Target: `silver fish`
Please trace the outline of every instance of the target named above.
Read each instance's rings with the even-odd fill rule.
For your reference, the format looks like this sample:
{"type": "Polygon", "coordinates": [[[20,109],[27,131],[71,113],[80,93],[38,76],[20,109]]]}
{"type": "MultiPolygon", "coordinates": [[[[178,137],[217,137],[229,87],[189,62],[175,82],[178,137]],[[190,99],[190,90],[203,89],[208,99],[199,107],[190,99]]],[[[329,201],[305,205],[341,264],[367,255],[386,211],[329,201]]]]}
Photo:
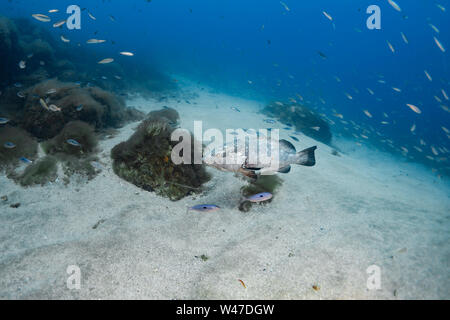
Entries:
{"type": "Polygon", "coordinates": [[[226,144],[222,147],[207,148],[204,152],[204,163],[219,170],[239,173],[252,178],[257,178],[257,174],[273,174],[277,172],[284,173],[288,173],[291,168],[291,164],[296,164],[306,166],[315,166],[315,154],[316,146],[311,147],[297,153],[294,146],[289,141],[283,140],[273,143],[264,135],[246,136],[257,145],[267,145],[271,156],[269,157],[261,157],[264,155],[250,155],[250,148],[248,143],[246,143],[246,138],[240,136],[232,143],[226,144]],[[278,152],[278,160],[274,157],[278,152]],[[255,164],[250,162],[255,160],[255,164]]]}
{"type": "Polygon", "coordinates": [[[273,195],[271,193],[267,192],[262,192],[264,193],[260,193],[256,194],[244,199],[244,201],[249,201],[255,203],[263,202],[272,199],[273,195]]]}

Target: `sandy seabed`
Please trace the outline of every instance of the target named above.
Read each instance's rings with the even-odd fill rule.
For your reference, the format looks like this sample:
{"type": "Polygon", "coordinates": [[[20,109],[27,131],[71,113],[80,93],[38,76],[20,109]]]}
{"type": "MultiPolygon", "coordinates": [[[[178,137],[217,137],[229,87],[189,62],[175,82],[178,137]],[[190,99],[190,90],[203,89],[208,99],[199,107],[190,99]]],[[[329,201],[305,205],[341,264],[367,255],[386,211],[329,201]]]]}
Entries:
{"type": "MultiPolygon", "coordinates": [[[[101,141],[100,161],[105,169],[94,179],[87,183],[82,179],[74,179],[66,187],[61,179],[50,185],[25,189],[0,175],[0,195],[8,196],[8,201],[0,203],[0,299],[320,299],[450,299],[450,205],[448,180],[440,180],[428,169],[344,140],[335,141],[342,151],[340,158],[332,155],[330,147],[304,136],[294,143],[298,151],[317,144],[316,167],[293,166],[291,173],[281,176],[284,182],[271,204],[255,206],[247,213],[239,211],[240,189],[246,182],[230,173],[209,169],[213,176],[204,193],[173,202],[140,189],[122,180],[113,173],[110,152],[111,148],[131,135],[137,123],[126,125],[114,138],[101,141]],[[69,276],[66,272],[68,265],[78,265],[81,271],[81,289],[69,290],[66,283],[69,276]],[[367,267],[377,265],[381,271],[381,288],[369,291],[367,267]],[[223,209],[214,213],[187,212],[187,207],[203,203],[217,204],[223,209]],[[10,208],[11,203],[20,203],[20,208],[10,208]],[[238,279],[245,283],[245,289],[238,279]]],[[[161,102],[136,98],[127,103],[147,112],[166,106],[178,109],[182,127],[192,130],[194,120],[203,120],[203,128],[262,128],[270,126],[261,121],[266,117],[258,112],[264,103],[198,90],[198,98],[176,99],[161,102]],[[231,111],[232,105],[238,107],[242,112],[231,111]]],[[[287,138],[292,132],[281,130],[281,138],[287,138]]]]}

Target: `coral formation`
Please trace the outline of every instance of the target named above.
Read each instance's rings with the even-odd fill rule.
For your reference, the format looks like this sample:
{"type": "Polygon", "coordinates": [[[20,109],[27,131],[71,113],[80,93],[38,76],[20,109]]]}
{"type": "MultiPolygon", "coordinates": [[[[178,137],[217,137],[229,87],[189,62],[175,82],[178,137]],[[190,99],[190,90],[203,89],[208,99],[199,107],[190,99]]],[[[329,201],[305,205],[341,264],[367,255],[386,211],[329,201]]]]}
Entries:
{"type": "MultiPolygon", "coordinates": [[[[111,156],[114,161],[113,166],[114,172],[120,177],[147,191],[154,191],[159,195],[167,197],[173,200],[178,200],[192,193],[200,190],[203,183],[207,182],[210,178],[203,165],[186,164],[176,165],[171,161],[171,155],[172,149],[178,142],[171,141],[170,137],[175,128],[174,122],[176,123],[178,119],[178,113],[172,109],[166,109],[149,114],[148,118],[141,123],[135,133],[130,137],[128,141],[121,143],[113,148],[111,156]]],[[[194,150],[193,145],[195,141],[191,138],[191,151],[193,155],[194,150]]]]}
{"type": "Polygon", "coordinates": [[[75,174],[79,174],[85,176],[90,180],[94,178],[100,170],[98,170],[91,164],[99,159],[94,155],[97,151],[98,140],[93,127],[88,124],[81,121],[72,121],[67,124],[57,136],[52,139],[42,143],[42,148],[47,154],[55,156],[62,164],[65,175],[69,177],[75,174]],[[72,139],[80,145],[74,145],[69,143],[72,139]]]}
{"type": "Polygon", "coordinates": [[[294,103],[289,104],[275,103],[271,103],[264,108],[263,112],[268,115],[277,119],[284,124],[291,124],[295,126],[296,130],[302,132],[302,133],[326,144],[331,144],[332,136],[328,123],[324,120],[315,112],[305,106],[294,103]]]}
{"type": "Polygon", "coordinates": [[[71,121],[80,120],[90,124],[97,129],[112,127],[119,127],[129,121],[140,120],[144,117],[143,113],[135,109],[125,107],[125,103],[122,98],[117,97],[113,94],[96,87],[82,88],[76,84],[72,83],[65,83],[52,79],[40,83],[26,90],[27,98],[25,102],[26,108],[23,119],[21,123],[23,127],[37,137],[43,139],[51,138],[60,132],[64,125],[71,121]],[[60,111],[52,111],[47,108],[53,104],[62,110],[60,111]]]}
{"type": "Polygon", "coordinates": [[[3,127],[0,126],[0,170],[8,169],[12,169],[18,165],[21,158],[26,158],[32,160],[36,159],[37,153],[37,142],[26,132],[24,130],[7,125],[3,127]],[[6,148],[5,145],[7,143],[12,143],[16,146],[12,148],[6,148]]]}
{"type": "Polygon", "coordinates": [[[73,121],[66,124],[59,134],[52,139],[43,143],[42,147],[47,154],[58,155],[58,154],[73,155],[79,157],[85,156],[94,152],[98,143],[93,127],[86,123],[81,121],[73,121]],[[67,141],[74,140],[79,143],[79,146],[75,146],[67,141]]]}
{"type": "Polygon", "coordinates": [[[23,186],[43,185],[49,182],[55,181],[57,177],[57,159],[52,156],[47,156],[38,160],[34,163],[28,166],[22,174],[17,176],[11,176],[15,181],[23,186]]]}
{"type": "MultiPolygon", "coordinates": [[[[7,125],[0,126],[0,170],[6,169],[9,177],[25,185],[39,184],[48,180],[41,178],[46,172],[53,177],[53,170],[60,161],[67,180],[75,173],[92,178],[101,170],[101,166],[97,161],[97,137],[109,137],[114,134],[114,128],[119,128],[128,122],[145,119],[145,114],[133,108],[127,108],[123,97],[129,92],[139,92],[148,97],[176,87],[174,82],[147,63],[137,63],[132,59],[124,59],[118,63],[102,66],[97,65],[97,59],[89,48],[78,47],[74,51],[72,44],[64,43],[54,36],[46,26],[31,19],[11,19],[0,16],[0,117],[8,119],[7,125]],[[37,141],[43,141],[42,146],[48,155],[45,159],[37,160],[37,141]],[[15,172],[21,158],[27,161],[28,166],[23,176],[15,172]],[[3,148],[5,142],[9,142],[15,147],[3,148]],[[72,138],[79,146],[66,142],[72,138]]],[[[153,114],[148,117],[165,120],[152,124],[156,136],[160,133],[157,128],[163,121],[171,130],[179,117],[175,110],[163,110],[161,114],[153,114]]],[[[189,187],[177,187],[173,184],[165,187],[170,190],[179,188],[190,191],[189,187]]],[[[199,175],[196,167],[192,172],[193,179],[199,175]]]]}

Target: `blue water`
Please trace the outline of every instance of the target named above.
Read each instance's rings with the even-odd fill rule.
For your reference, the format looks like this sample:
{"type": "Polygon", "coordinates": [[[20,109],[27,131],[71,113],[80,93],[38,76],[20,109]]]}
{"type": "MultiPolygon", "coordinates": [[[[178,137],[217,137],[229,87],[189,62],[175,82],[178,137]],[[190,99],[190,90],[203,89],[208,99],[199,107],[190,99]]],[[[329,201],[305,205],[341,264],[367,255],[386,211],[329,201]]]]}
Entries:
{"type": "Polygon", "coordinates": [[[442,11],[434,1],[397,1],[403,12],[398,12],[386,1],[329,0],[325,1],[284,1],[289,11],[278,0],[151,0],[104,1],[90,0],[66,1],[60,0],[20,1],[1,1],[0,13],[8,17],[23,17],[32,20],[31,13],[46,13],[50,9],[60,9],[59,13],[53,15],[55,21],[66,18],[65,9],[68,5],[75,4],[88,9],[98,20],[91,20],[83,10],[81,30],[54,29],[47,23],[48,28],[57,39],[62,33],[72,39],[69,49],[73,52],[80,49],[75,45],[93,37],[108,39],[108,43],[100,47],[89,47],[93,55],[117,54],[118,49],[136,53],[132,61],[135,65],[150,64],[164,74],[182,76],[230,94],[258,99],[286,101],[300,93],[308,106],[319,111],[337,123],[333,128],[334,134],[344,133],[352,124],[344,124],[334,117],[334,108],[347,121],[351,120],[370,131],[370,138],[361,142],[373,144],[383,149],[445,172],[449,170],[448,152],[450,148],[449,137],[441,127],[450,128],[449,114],[433,96],[439,97],[447,108],[450,104],[443,96],[442,89],[449,94],[450,2],[443,0],[439,2],[447,11],[442,11]],[[381,8],[381,30],[368,30],[366,8],[374,3],[381,8]],[[422,113],[417,115],[405,105],[409,103],[419,107],[422,113]],[[448,51],[442,52],[432,38],[437,38],[448,51]],[[392,139],[395,149],[385,147],[384,139],[392,139]],[[406,156],[399,151],[402,145],[410,151],[406,156]],[[425,77],[424,69],[433,77],[432,83],[425,77]],[[332,22],[323,15],[324,10],[334,18],[332,22]],[[387,40],[395,47],[395,54],[388,48],[387,40]],[[368,110],[374,117],[369,119],[362,110],[368,110]],[[440,31],[439,35],[428,24],[434,24],[440,31]],[[416,152],[412,146],[422,147],[423,153],[416,152]],[[434,146],[440,155],[433,154],[429,146],[434,146]],[[401,32],[408,38],[409,45],[402,40],[401,32]],[[414,133],[409,130],[414,123],[417,127],[414,133]],[[423,139],[427,146],[421,146],[418,139],[423,139]],[[375,95],[369,95],[368,88],[374,91],[375,95]],[[388,121],[389,125],[382,125],[380,121],[388,121]],[[325,54],[327,58],[323,59],[318,52],[325,54]],[[392,87],[400,88],[401,92],[394,91],[392,87]],[[354,97],[350,101],[345,93],[354,97]],[[390,118],[383,116],[384,111],[390,118]]]}

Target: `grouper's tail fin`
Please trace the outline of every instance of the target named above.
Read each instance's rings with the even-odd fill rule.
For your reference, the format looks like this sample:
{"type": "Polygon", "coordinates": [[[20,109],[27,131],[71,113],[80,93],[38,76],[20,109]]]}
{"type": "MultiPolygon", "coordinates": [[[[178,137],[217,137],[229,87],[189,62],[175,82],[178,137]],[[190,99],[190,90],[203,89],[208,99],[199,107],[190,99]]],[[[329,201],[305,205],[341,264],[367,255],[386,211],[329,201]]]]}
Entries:
{"type": "Polygon", "coordinates": [[[317,146],[313,146],[297,153],[297,160],[296,164],[302,165],[305,166],[314,166],[316,162],[315,159],[315,153],[314,153],[317,148],[317,146]]]}

